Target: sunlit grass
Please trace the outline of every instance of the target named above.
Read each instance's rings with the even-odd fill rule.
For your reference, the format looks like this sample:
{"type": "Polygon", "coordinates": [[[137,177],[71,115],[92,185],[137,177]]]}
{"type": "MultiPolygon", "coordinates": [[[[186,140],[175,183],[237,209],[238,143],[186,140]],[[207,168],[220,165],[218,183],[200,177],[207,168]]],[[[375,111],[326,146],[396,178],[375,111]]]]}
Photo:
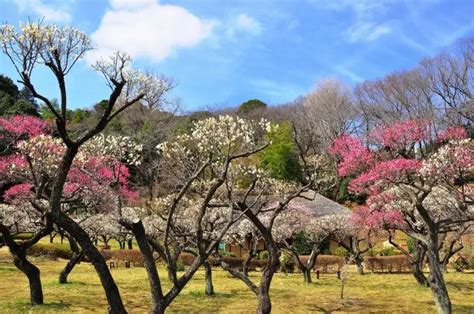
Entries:
{"type": "MultiPolygon", "coordinates": [[[[434,306],[429,289],[418,286],[410,274],[368,274],[362,277],[352,272],[347,286],[344,300],[340,299],[340,284],[335,275],[324,275],[313,284],[307,285],[302,282],[301,274],[286,275],[278,273],[273,281],[271,293],[275,313],[341,312],[430,313],[434,311],[434,306]]],[[[46,304],[41,306],[29,306],[28,301],[29,293],[26,277],[14,268],[7,251],[4,247],[0,252],[0,313],[24,313],[105,312],[107,305],[102,288],[93,267],[86,263],[79,264],[70,276],[70,283],[61,286],[57,281],[58,274],[66,261],[35,261],[41,270],[46,304]]],[[[226,272],[216,269],[213,275],[216,295],[210,298],[204,294],[204,272],[200,271],[171,306],[170,312],[220,312],[245,313],[254,311],[256,304],[255,296],[239,281],[230,277],[226,272]]],[[[120,268],[111,270],[120,289],[122,297],[127,308],[131,313],[142,313],[148,311],[150,304],[148,283],[144,268],[120,268]]],[[[454,307],[454,313],[474,313],[474,274],[447,273],[446,277],[454,307]]],[[[160,268],[163,281],[167,282],[165,272],[160,268]]],[[[257,280],[259,273],[253,273],[254,279],[257,280]]]]}

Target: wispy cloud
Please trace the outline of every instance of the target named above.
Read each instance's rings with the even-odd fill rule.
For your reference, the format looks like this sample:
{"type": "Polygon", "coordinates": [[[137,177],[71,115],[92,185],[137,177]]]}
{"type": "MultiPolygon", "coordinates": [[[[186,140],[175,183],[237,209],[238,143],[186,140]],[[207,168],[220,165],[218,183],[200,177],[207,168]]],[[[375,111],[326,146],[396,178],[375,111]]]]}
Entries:
{"type": "Polygon", "coordinates": [[[343,65],[336,65],[334,68],[335,72],[346,78],[347,78],[354,83],[361,82],[365,80],[365,78],[360,75],[356,73],[352,70],[343,65]]]}
{"type": "Polygon", "coordinates": [[[376,40],[382,36],[391,32],[391,27],[387,24],[377,24],[373,22],[364,22],[362,21],[355,24],[348,29],[344,34],[344,36],[348,42],[352,43],[357,42],[368,42],[376,40]]]}
{"type": "Polygon", "coordinates": [[[249,80],[250,85],[260,94],[266,95],[267,97],[266,101],[272,101],[276,99],[293,99],[305,92],[303,88],[291,83],[287,82],[278,81],[265,78],[256,78],[249,80]]]}
{"type": "Polygon", "coordinates": [[[110,0],[111,8],[105,13],[97,30],[90,35],[97,48],[88,55],[88,60],[92,62],[101,56],[108,55],[113,52],[119,50],[127,51],[133,57],[145,57],[157,62],[163,60],[179,48],[195,46],[210,36],[217,21],[202,19],[182,7],[174,5],[163,5],[154,0],[139,0],[135,1],[117,0],[110,0]]]}
{"type": "Polygon", "coordinates": [[[72,17],[70,11],[70,5],[74,1],[70,0],[59,1],[52,3],[45,4],[42,0],[12,0],[17,5],[20,12],[30,12],[48,21],[53,22],[57,22],[66,23],[70,22],[72,17]]]}
{"type": "Polygon", "coordinates": [[[350,43],[374,41],[387,34],[391,33],[392,29],[389,23],[385,22],[379,22],[380,17],[384,15],[388,8],[393,2],[393,0],[387,0],[383,1],[377,0],[361,0],[357,1],[353,0],[335,0],[331,1],[313,0],[311,1],[319,8],[335,11],[349,11],[354,17],[354,22],[343,33],[343,37],[350,43]]]}
{"type": "Polygon", "coordinates": [[[247,33],[253,36],[257,36],[261,34],[263,30],[263,28],[261,24],[258,20],[251,16],[245,13],[241,13],[235,18],[230,21],[227,26],[227,33],[228,37],[233,38],[239,33],[247,33]]]}

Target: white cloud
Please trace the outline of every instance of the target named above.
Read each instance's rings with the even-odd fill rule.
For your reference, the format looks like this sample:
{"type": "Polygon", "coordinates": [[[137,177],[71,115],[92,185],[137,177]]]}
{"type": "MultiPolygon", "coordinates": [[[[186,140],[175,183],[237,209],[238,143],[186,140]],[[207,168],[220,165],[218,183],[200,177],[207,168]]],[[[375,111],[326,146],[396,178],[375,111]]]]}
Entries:
{"type": "Polygon", "coordinates": [[[250,33],[253,35],[259,35],[262,31],[262,27],[261,25],[255,18],[251,17],[246,14],[241,14],[237,17],[236,22],[236,28],[250,33]]]}
{"type": "Polygon", "coordinates": [[[215,25],[215,21],[201,19],[182,7],[173,5],[163,5],[153,0],[138,0],[134,1],[120,0],[110,0],[111,7],[102,18],[99,28],[90,35],[96,48],[86,57],[91,63],[99,57],[109,55],[118,50],[126,51],[133,57],[146,57],[158,62],[166,58],[177,49],[183,47],[192,47],[210,36],[215,25]]]}
{"type": "Polygon", "coordinates": [[[247,33],[253,36],[257,36],[261,34],[263,30],[263,28],[260,22],[254,18],[244,13],[240,14],[227,25],[227,34],[229,38],[234,38],[237,33],[247,33]]]}
{"type": "Polygon", "coordinates": [[[48,21],[53,22],[61,22],[66,23],[71,21],[70,6],[72,1],[68,0],[62,1],[46,4],[41,0],[14,0],[14,2],[18,7],[21,12],[29,11],[41,17],[48,21]]]}
{"type": "Polygon", "coordinates": [[[377,24],[373,22],[361,22],[355,24],[348,29],[344,34],[344,36],[348,42],[354,43],[355,42],[368,42],[373,41],[377,39],[382,36],[391,32],[391,28],[386,24],[377,24]]]}

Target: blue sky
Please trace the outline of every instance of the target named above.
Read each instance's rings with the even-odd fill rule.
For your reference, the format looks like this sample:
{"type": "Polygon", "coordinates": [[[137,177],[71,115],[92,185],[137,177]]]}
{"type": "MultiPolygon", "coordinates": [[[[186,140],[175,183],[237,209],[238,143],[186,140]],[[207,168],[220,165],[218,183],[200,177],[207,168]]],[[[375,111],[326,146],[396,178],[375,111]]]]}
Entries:
{"type": "MultiPolygon", "coordinates": [[[[179,98],[187,111],[236,105],[252,98],[258,98],[270,104],[284,103],[310,91],[318,80],[327,77],[337,77],[351,84],[382,76],[393,71],[412,68],[421,58],[438,53],[461,37],[474,36],[474,1],[470,0],[296,0],[122,0],[0,0],[0,20],[16,25],[21,21],[43,17],[48,21],[63,25],[72,25],[88,33],[97,49],[78,65],[68,79],[71,107],[86,107],[107,96],[107,90],[101,77],[89,68],[89,63],[118,49],[128,51],[134,58],[134,65],[142,69],[151,70],[173,77],[179,84],[172,95],[179,98]]],[[[50,98],[57,98],[57,92],[49,74],[44,71],[36,71],[34,78],[40,90],[50,98]]],[[[14,78],[18,77],[5,56],[1,55],[0,72],[14,78]]]]}

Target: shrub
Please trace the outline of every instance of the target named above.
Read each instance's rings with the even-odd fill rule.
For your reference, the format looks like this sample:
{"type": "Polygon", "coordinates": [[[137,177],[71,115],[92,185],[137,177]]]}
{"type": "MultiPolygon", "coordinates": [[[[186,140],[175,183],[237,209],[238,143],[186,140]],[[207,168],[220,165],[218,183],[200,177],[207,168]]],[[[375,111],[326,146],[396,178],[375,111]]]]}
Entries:
{"type": "Polygon", "coordinates": [[[399,255],[402,253],[394,247],[392,246],[389,247],[386,247],[380,250],[379,253],[380,256],[392,256],[399,255]]]}
{"type": "Polygon", "coordinates": [[[221,251],[219,252],[221,256],[232,257],[236,257],[236,254],[232,252],[221,251]]]}
{"type": "Polygon", "coordinates": [[[280,271],[286,274],[291,273],[293,273],[295,269],[295,264],[291,255],[287,253],[283,253],[280,257],[280,271]]]}
{"type": "Polygon", "coordinates": [[[469,269],[474,269],[474,256],[470,258],[469,263],[469,269]]]}
{"type": "Polygon", "coordinates": [[[14,236],[15,239],[23,240],[27,240],[30,239],[33,235],[33,233],[21,233],[14,236]]]}
{"type": "Polygon", "coordinates": [[[367,256],[372,256],[370,257],[376,256],[380,253],[379,252],[376,248],[371,248],[364,254],[367,256]]]}
{"type": "Polygon", "coordinates": [[[469,263],[466,257],[462,256],[463,255],[458,255],[451,263],[451,265],[456,271],[461,272],[469,268],[469,263]]]}
{"type": "Polygon", "coordinates": [[[184,266],[189,266],[194,262],[195,258],[195,256],[193,254],[189,253],[182,253],[179,255],[179,259],[183,265],[184,266]]]}
{"type": "Polygon", "coordinates": [[[185,270],[185,266],[183,262],[181,261],[183,260],[178,259],[176,265],[176,270],[179,271],[183,271],[185,270]]]}
{"type": "Polygon", "coordinates": [[[27,251],[27,255],[35,257],[43,257],[54,260],[59,259],[57,258],[69,259],[72,257],[73,253],[67,244],[62,245],[58,244],[44,244],[38,243],[30,247],[27,251]]]}
{"type": "Polygon", "coordinates": [[[416,240],[413,237],[409,236],[408,237],[406,241],[407,243],[407,248],[409,252],[409,253],[413,253],[415,249],[415,244],[416,240]]]}
{"type": "Polygon", "coordinates": [[[259,259],[263,260],[267,260],[269,256],[269,255],[268,251],[264,250],[265,251],[261,251],[259,254],[259,259]]]}
{"type": "Polygon", "coordinates": [[[335,257],[336,256],[343,257],[348,257],[349,253],[346,249],[340,246],[339,247],[338,246],[334,252],[335,257]]]}
{"type": "Polygon", "coordinates": [[[364,259],[369,269],[373,272],[383,272],[387,271],[391,273],[395,271],[399,273],[403,271],[410,271],[410,264],[408,258],[404,255],[395,255],[391,256],[368,256],[364,259]]]}

